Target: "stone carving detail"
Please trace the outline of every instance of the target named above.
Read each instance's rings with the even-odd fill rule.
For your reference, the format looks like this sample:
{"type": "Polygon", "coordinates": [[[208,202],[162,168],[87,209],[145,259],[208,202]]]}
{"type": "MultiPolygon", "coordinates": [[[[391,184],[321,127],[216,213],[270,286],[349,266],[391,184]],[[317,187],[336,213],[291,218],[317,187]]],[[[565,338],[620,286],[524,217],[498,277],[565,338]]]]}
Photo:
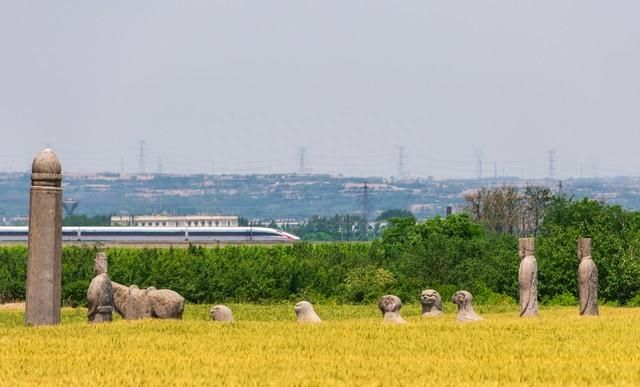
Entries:
{"type": "Polygon", "coordinates": [[[580,262],[578,272],[580,307],[580,315],[586,315],[599,316],[599,311],[597,298],[598,294],[598,270],[591,256],[592,242],[591,238],[582,238],[577,240],[577,251],[580,262]]]}
{"type": "Polygon", "coordinates": [[[112,321],[113,303],[113,292],[111,282],[108,275],[108,265],[106,253],[101,252],[96,254],[94,261],[94,272],[95,276],[92,280],[87,291],[88,315],[88,321],[98,323],[112,321]]]}
{"type": "Polygon", "coordinates": [[[465,290],[461,290],[452,295],[452,302],[457,305],[458,309],[456,320],[462,322],[483,320],[483,318],[476,314],[472,306],[472,301],[473,297],[471,293],[465,290]]]}
{"type": "Polygon", "coordinates": [[[185,300],[181,295],[174,291],[166,289],[157,289],[153,286],[146,289],[140,289],[134,285],[128,287],[115,282],[111,282],[113,290],[113,300],[115,311],[119,313],[124,319],[130,320],[146,318],[175,319],[181,319],[184,309],[185,300]]]}
{"type": "Polygon", "coordinates": [[[400,298],[394,295],[385,295],[380,298],[379,303],[379,308],[383,315],[383,322],[398,323],[403,324],[407,322],[400,316],[400,310],[402,306],[402,303],[400,298]]]}
{"type": "Polygon", "coordinates": [[[233,315],[231,309],[224,305],[216,305],[211,308],[210,312],[210,316],[213,321],[224,322],[229,323],[234,321],[233,315]]]}
{"type": "Polygon", "coordinates": [[[294,310],[297,317],[297,321],[300,323],[317,323],[321,322],[321,320],[314,310],[313,306],[310,302],[306,301],[300,301],[295,305],[294,310]]]}
{"type": "Polygon", "coordinates": [[[49,149],[43,149],[34,159],[32,165],[29,212],[28,261],[27,268],[25,325],[54,325],[60,323],[61,297],[61,289],[62,279],[61,275],[62,223],[62,193],[61,182],[62,178],[61,165],[55,153],[49,149]]]}
{"type": "Polygon", "coordinates": [[[422,317],[435,317],[443,315],[443,308],[442,299],[439,293],[435,290],[431,289],[427,289],[421,293],[422,317]]]}
{"type": "Polygon", "coordinates": [[[538,315],[538,279],[537,262],[534,253],[534,238],[521,238],[519,241],[519,255],[521,259],[519,269],[519,284],[520,306],[520,317],[534,317],[538,315]]]}

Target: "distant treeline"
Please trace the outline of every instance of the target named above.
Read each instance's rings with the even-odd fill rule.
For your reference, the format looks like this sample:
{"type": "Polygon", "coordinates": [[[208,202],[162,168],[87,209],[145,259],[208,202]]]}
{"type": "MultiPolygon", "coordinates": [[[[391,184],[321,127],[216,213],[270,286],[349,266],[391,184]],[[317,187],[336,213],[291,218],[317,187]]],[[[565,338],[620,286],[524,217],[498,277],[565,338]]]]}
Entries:
{"type": "MultiPolygon", "coordinates": [[[[517,235],[490,231],[481,221],[474,221],[466,214],[457,214],[444,218],[436,217],[418,225],[414,218],[395,218],[384,232],[381,239],[366,243],[336,243],[314,244],[304,243],[282,246],[233,246],[217,248],[108,248],[109,272],[112,280],[126,284],[172,288],[194,303],[240,302],[267,302],[306,299],[314,301],[333,301],[349,303],[371,302],[384,293],[398,294],[405,302],[417,302],[420,291],[425,288],[436,288],[447,299],[457,289],[468,289],[479,303],[515,302],[518,292],[517,274],[518,270],[517,235]]],[[[551,198],[544,208],[544,217],[537,231],[536,248],[539,270],[539,294],[544,303],[575,304],[577,296],[577,273],[576,238],[593,237],[593,256],[600,273],[600,296],[603,301],[635,305],[640,303],[640,214],[593,200],[575,201],[562,196],[551,198]]],[[[65,247],[63,251],[63,299],[68,304],[84,304],[86,291],[92,276],[93,257],[97,250],[91,247],[65,247]]],[[[0,247],[0,297],[2,301],[25,299],[26,247],[0,247]]]]}

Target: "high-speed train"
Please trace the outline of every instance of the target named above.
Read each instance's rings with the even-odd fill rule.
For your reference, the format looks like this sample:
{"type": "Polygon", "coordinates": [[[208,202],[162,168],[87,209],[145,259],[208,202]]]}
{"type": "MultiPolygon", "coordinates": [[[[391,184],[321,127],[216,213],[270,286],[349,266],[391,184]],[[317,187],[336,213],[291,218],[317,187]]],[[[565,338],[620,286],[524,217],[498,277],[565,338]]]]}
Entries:
{"type": "MultiPolygon", "coordinates": [[[[182,243],[186,242],[203,243],[229,242],[233,243],[250,242],[294,242],[300,240],[297,236],[275,229],[260,227],[117,227],[62,227],[62,242],[146,243],[182,243]]],[[[0,227],[0,242],[19,242],[28,240],[28,227],[0,227]]]]}

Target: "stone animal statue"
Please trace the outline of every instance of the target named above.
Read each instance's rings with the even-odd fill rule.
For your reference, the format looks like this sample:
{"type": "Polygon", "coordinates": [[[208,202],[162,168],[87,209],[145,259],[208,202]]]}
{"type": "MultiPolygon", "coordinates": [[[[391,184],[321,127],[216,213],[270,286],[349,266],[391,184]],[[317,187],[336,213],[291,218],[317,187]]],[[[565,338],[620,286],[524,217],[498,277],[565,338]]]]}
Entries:
{"type": "Polygon", "coordinates": [[[108,322],[112,321],[113,303],[113,294],[111,282],[108,275],[108,265],[106,253],[101,252],[96,254],[94,261],[94,277],[91,282],[87,291],[88,321],[94,323],[108,322]]]}
{"type": "Polygon", "coordinates": [[[578,270],[579,293],[580,303],[580,315],[599,316],[598,299],[598,270],[591,256],[592,242],[591,238],[580,238],[577,243],[577,251],[580,262],[578,270]]]}
{"type": "Polygon", "coordinates": [[[380,298],[379,303],[379,308],[383,315],[383,321],[385,322],[403,324],[407,322],[400,316],[400,310],[402,306],[402,303],[400,298],[394,295],[385,295],[380,298]]]}
{"type": "Polygon", "coordinates": [[[521,259],[519,269],[519,275],[520,317],[534,317],[538,315],[538,277],[537,262],[534,253],[534,238],[521,238],[519,241],[519,255],[521,259]]]}
{"type": "Polygon", "coordinates": [[[166,289],[157,289],[153,286],[146,289],[140,289],[134,285],[128,287],[115,282],[111,282],[113,290],[113,299],[115,310],[125,319],[130,320],[146,318],[175,319],[181,319],[184,309],[185,300],[181,295],[174,291],[166,289]]]}
{"type": "Polygon", "coordinates": [[[210,312],[210,316],[213,321],[223,322],[227,323],[234,322],[233,315],[231,309],[224,305],[216,305],[211,308],[210,312]]]}
{"type": "Polygon", "coordinates": [[[460,290],[455,293],[452,297],[452,302],[457,305],[458,309],[456,320],[462,322],[483,320],[483,318],[476,314],[472,306],[472,301],[473,297],[471,293],[465,290],[460,290]]]}
{"type": "Polygon", "coordinates": [[[422,317],[435,317],[443,315],[443,308],[442,299],[439,293],[435,290],[431,289],[427,289],[421,293],[422,317]]]}
{"type": "Polygon", "coordinates": [[[300,323],[320,323],[321,321],[320,317],[315,313],[313,306],[310,302],[306,301],[300,301],[295,305],[294,310],[297,317],[297,321],[300,323]]]}

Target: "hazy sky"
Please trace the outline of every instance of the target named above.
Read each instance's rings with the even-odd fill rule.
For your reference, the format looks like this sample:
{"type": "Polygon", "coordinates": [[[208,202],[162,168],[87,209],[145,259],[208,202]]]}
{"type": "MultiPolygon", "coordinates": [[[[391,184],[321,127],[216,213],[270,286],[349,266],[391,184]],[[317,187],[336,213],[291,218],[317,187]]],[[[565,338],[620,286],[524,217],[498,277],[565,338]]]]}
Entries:
{"type": "Polygon", "coordinates": [[[640,175],[640,1],[546,0],[515,1],[339,0],[73,1],[4,1],[0,3],[0,170],[26,170],[37,151],[49,143],[61,158],[64,171],[138,171],[140,140],[145,140],[146,171],[157,172],[160,157],[163,172],[267,173],[297,171],[301,146],[306,148],[305,165],[310,171],[362,175],[398,175],[400,147],[404,147],[405,170],[413,176],[470,177],[478,175],[477,156],[481,154],[484,176],[503,174],[538,178],[549,174],[548,151],[556,148],[556,176],[583,176],[640,175]]]}

